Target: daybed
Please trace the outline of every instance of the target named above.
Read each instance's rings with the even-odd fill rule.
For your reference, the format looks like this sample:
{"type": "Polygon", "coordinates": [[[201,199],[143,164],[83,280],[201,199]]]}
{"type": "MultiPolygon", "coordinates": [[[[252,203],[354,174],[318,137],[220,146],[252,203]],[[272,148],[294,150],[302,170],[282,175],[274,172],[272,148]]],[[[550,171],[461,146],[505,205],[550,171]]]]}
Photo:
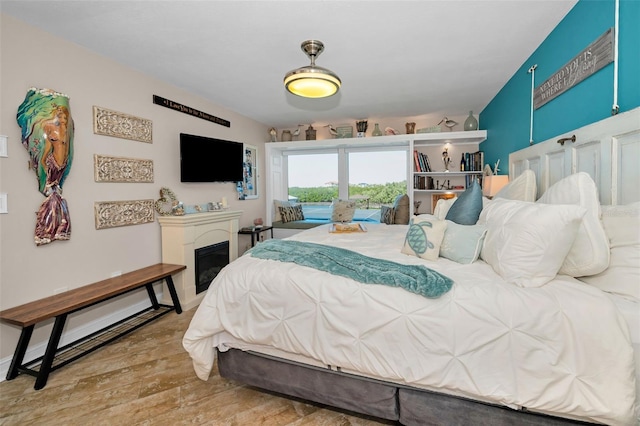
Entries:
{"type": "Polygon", "coordinates": [[[448,206],[441,205],[434,215],[417,215],[410,225],[367,225],[367,232],[331,233],[327,224],[300,233],[286,240],[262,243],[223,269],[210,287],[183,339],[199,378],[207,380],[217,355],[220,375],[288,395],[407,424],[567,424],[589,422],[617,425],[639,424],[636,367],[640,362],[640,262],[640,203],[603,208],[609,218],[624,218],[624,222],[602,218],[596,186],[586,173],[573,174],[551,186],[535,203],[529,198],[536,193],[534,172],[523,171],[495,200],[481,202],[475,225],[461,225],[449,213],[458,202],[479,204],[471,189],[448,206]],[[362,282],[372,275],[392,279],[385,285],[362,282]],[[426,277],[412,280],[419,269],[426,277]],[[612,271],[617,278],[614,286],[608,276],[612,271]],[[629,232],[621,232],[620,222],[629,232]]]}

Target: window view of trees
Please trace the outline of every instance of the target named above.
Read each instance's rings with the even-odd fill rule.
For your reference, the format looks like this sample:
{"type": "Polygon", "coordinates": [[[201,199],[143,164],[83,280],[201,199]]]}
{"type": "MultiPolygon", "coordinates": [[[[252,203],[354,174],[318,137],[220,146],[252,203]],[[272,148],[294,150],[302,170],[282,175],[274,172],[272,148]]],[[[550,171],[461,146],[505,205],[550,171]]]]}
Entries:
{"type": "Polygon", "coordinates": [[[397,195],[407,193],[406,172],[406,151],[366,151],[292,155],[288,155],[288,191],[289,199],[302,204],[306,219],[325,219],[330,217],[331,211],[329,207],[334,198],[348,198],[356,202],[357,209],[355,218],[362,220],[379,220],[380,206],[392,204],[397,195]],[[349,177],[343,182],[338,181],[338,171],[342,161],[349,177]]]}

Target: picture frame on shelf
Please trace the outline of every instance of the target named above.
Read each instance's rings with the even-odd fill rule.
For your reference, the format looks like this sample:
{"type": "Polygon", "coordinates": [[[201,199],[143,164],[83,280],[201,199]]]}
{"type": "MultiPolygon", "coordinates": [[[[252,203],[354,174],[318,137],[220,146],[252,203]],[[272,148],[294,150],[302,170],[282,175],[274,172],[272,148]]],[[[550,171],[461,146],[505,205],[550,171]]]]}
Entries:
{"type": "Polygon", "coordinates": [[[353,136],[353,127],[351,126],[339,126],[335,128],[337,132],[336,138],[340,139],[343,138],[352,138],[353,136]]]}

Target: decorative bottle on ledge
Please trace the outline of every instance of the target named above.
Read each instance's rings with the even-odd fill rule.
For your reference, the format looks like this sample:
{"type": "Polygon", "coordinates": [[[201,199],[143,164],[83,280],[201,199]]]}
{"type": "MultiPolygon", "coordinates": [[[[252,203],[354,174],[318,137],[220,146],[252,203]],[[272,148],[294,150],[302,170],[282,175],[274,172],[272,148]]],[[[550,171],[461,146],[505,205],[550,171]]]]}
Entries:
{"type": "Polygon", "coordinates": [[[478,129],[478,121],[473,115],[473,111],[470,111],[469,114],[464,123],[464,130],[467,131],[473,131],[478,129]]]}
{"type": "Polygon", "coordinates": [[[372,131],[372,136],[382,136],[382,132],[379,127],[379,124],[377,123],[375,123],[373,133],[372,131]]]}

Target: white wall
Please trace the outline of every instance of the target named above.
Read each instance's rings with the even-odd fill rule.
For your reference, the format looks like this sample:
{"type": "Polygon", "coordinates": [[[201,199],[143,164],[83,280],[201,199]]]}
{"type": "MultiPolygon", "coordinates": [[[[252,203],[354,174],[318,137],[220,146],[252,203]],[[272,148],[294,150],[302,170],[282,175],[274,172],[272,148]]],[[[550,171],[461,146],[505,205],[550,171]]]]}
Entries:
{"type": "MultiPolygon", "coordinates": [[[[159,199],[159,188],[170,187],[184,204],[196,204],[228,198],[231,209],[244,211],[239,226],[249,226],[255,217],[265,217],[264,182],[260,179],[260,199],[239,201],[233,183],[183,184],[179,182],[179,133],[183,132],[249,143],[258,147],[261,163],[264,157],[264,141],[269,127],[241,115],[95,54],[81,47],[50,35],[5,15],[0,15],[0,134],[9,136],[8,158],[0,158],[0,192],[8,194],[8,214],[0,214],[0,310],[51,295],[58,289],[79,287],[111,276],[114,271],[126,272],[161,261],[161,235],[158,223],[96,230],[94,220],[94,201],[159,199]],[[50,88],[70,96],[71,113],[75,123],[74,158],[72,167],[63,189],[69,205],[72,229],[71,239],[37,247],[34,243],[35,214],[44,198],[38,191],[35,172],[27,168],[28,155],[20,141],[20,129],[16,121],[17,109],[31,86],[42,88],[50,88]],[[153,143],[149,144],[93,134],[93,105],[152,120],[153,124],[153,143]],[[93,154],[154,160],[154,183],[94,183],[93,154]],[[229,128],[153,104],[152,98],[155,94],[231,121],[229,128]]],[[[145,290],[102,306],[98,306],[72,316],[67,324],[66,333],[106,315],[145,301],[145,290]]],[[[19,336],[19,328],[2,323],[0,327],[0,360],[3,365],[12,354],[19,336]]],[[[41,344],[47,339],[50,323],[36,328],[31,344],[41,344]]],[[[241,250],[250,242],[247,236],[238,236],[241,250]]]]}

